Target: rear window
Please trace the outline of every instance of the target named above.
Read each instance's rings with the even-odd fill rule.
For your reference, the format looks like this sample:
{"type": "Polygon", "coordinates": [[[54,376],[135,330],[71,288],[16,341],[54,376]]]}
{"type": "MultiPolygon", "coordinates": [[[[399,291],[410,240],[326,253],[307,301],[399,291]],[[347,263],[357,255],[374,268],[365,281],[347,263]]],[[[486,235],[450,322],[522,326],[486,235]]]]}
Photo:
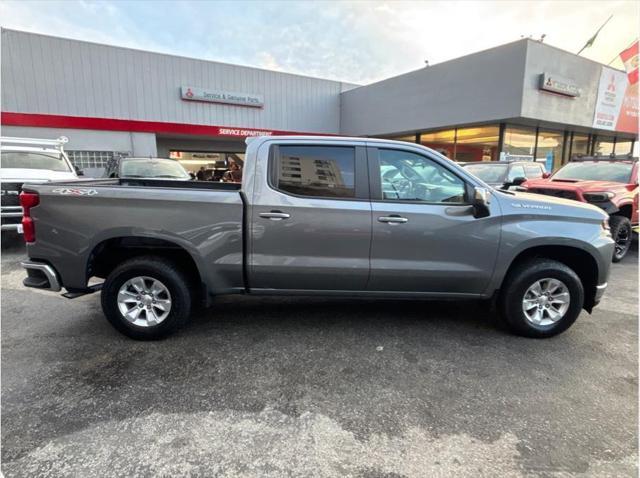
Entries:
{"type": "Polygon", "coordinates": [[[14,168],[29,169],[46,170],[60,172],[69,172],[70,168],[64,158],[61,154],[53,154],[25,152],[4,151],[0,153],[0,167],[5,168],[14,168]]]}
{"type": "Polygon", "coordinates": [[[132,160],[123,160],[121,163],[120,177],[137,178],[155,178],[178,179],[185,179],[190,177],[181,164],[174,160],[154,159],[136,159],[132,160]]]}
{"type": "Polygon", "coordinates": [[[351,147],[316,146],[280,146],[277,161],[276,188],[282,191],[302,196],[334,198],[355,198],[355,148],[351,147]]]}

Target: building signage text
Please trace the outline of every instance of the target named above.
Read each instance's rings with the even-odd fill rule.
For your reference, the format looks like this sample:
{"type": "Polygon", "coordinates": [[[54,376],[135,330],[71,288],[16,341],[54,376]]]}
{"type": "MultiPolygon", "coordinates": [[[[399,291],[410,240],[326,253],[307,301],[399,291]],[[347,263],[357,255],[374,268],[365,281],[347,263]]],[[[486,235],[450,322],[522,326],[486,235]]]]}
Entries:
{"type": "Polygon", "coordinates": [[[638,134],[638,83],[631,85],[625,72],[602,66],[592,127],[612,131],[620,131],[638,134]]]}
{"type": "Polygon", "coordinates": [[[540,82],[539,89],[571,97],[579,97],[581,93],[580,88],[571,80],[547,73],[540,74],[540,82]]]}
{"type": "Polygon", "coordinates": [[[198,101],[229,104],[240,106],[247,106],[260,108],[264,106],[264,100],[262,95],[247,93],[231,92],[219,90],[215,90],[191,86],[181,86],[181,97],[183,100],[198,101]]]}

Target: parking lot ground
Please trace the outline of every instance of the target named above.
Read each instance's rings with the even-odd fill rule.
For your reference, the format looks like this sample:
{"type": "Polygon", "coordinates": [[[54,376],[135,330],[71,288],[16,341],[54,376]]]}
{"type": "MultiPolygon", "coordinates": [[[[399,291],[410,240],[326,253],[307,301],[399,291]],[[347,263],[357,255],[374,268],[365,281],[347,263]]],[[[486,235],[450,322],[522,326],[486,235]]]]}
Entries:
{"type": "Polygon", "coordinates": [[[70,301],[54,294],[25,290],[21,285],[23,247],[4,241],[2,253],[2,470],[6,476],[341,476],[369,477],[462,476],[637,476],[638,374],[638,256],[635,252],[614,267],[605,300],[591,315],[584,312],[569,331],[553,339],[537,340],[514,337],[495,327],[486,308],[474,303],[349,299],[221,297],[213,309],[203,312],[176,336],[154,343],[135,342],[115,332],[102,316],[97,294],[70,301]]]}

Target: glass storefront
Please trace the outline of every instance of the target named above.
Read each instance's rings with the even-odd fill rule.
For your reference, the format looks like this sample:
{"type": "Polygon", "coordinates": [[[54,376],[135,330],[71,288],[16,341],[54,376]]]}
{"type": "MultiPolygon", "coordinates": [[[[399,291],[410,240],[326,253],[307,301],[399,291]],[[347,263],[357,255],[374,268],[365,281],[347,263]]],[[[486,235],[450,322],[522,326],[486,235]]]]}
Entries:
{"type": "Polygon", "coordinates": [[[574,133],[571,148],[571,157],[574,157],[578,155],[588,155],[589,151],[590,137],[586,134],[582,134],[574,133]]]}
{"type": "Polygon", "coordinates": [[[490,126],[463,128],[457,128],[455,160],[463,162],[478,161],[494,161],[498,159],[498,150],[500,129],[498,125],[490,126]]]}
{"type": "Polygon", "coordinates": [[[407,142],[416,143],[416,137],[415,133],[410,135],[404,135],[400,136],[388,137],[387,139],[398,141],[403,141],[407,142]]]}
{"type": "MultiPolygon", "coordinates": [[[[534,161],[545,166],[548,172],[557,170],[573,158],[580,155],[608,155],[614,153],[618,155],[630,154],[634,146],[633,140],[616,137],[590,134],[559,130],[551,130],[511,124],[496,125],[462,127],[418,133],[419,143],[432,149],[457,162],[508,161],[534,161]],[[501,128],[503,131],[502,142],[500,136],[501,128]]],[[[391,139],[416,143],[416,134],[391,137],[391,139]]]]}
{"type": "Polygon", "coordinates": [[[611,155],[614,151],[614,137],[597,136],[595,141],[594,148],[594,155],[611,155]]]}
{"type": "Polygon", "coordinates": [[[450,159],[455,159],[455,144],[456,130],[454,129],[428,133],[424,133],[420,135],[420,142],[421,144],[437,151],[450,159]]]}
{"type": "Polygon", "coordinates": [[[529,128],[512,126],[508,126],[505,130],[503,144],[503,148],[500,157],[501,160],[519,160],[532,161],[534,158],[534,153],[536,141],[536,132],[535,128],[529,128]]]}
{"type": "Polygon", "coordinates": [[[564,132],[560,131],[539,131],[536,150],[536,161],[545,164],[545,169],[550,172],[555,170],[562,166],[564,143],[564,132]]]}
{"type": "Polygon", "coordinates": [[[618,155],[623,155],[632,153],[633,144],[633,140],[622,139],[618,139],[616,140],[615,149],[615,154],[618,155]]]}
{"type": "Polygon", "coordinates": [[[452,129],[420,134],[420,143],[441,153],[449,158],[459,162],[468,162],[493,161],[498,159],[499,133],[500,129],[498,125],[472,127],[452,129]]]}

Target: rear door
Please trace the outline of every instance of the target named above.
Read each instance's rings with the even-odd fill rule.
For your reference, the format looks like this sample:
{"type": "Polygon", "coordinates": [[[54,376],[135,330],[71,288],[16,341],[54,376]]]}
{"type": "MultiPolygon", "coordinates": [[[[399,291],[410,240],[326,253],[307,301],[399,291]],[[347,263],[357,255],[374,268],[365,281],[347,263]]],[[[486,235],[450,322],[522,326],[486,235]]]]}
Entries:
{"type": "Polygon", "coordinates": [[[368,289],[372,291],[395,291],[434,293],[480,294],[484,293],[492,276],[499,243],[500,225],[499,206],[495,200],[490,203],[491,216],[483,218],[475,218],[468,198],[470,189],[465,181],[444,159],[428,156],[424,152],[398,147],[368,148],[370,170],[373,223],[371,254],[371,270],[368,289]]]}
{"type": "Polygon", "coordinates": [[[348,143],[329,140],[320,144],[300,142],[264,143],[259,151],[250,211],[251,227],[249,266],[249,282],[251,289],[306,290],[336,291],[365,289],[368,277],[371,234],[371,211],[365,143],[348,143]]]}

